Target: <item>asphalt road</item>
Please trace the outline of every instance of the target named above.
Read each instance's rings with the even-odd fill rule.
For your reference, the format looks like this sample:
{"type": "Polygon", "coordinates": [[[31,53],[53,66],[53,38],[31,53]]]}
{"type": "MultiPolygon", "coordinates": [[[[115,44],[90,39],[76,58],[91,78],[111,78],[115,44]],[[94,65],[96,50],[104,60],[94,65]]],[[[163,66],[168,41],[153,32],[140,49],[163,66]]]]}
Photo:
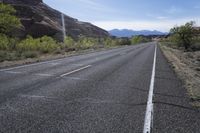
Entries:
{"type": "Polygon", "coordinates": [[[190,100],[180,81],[176,76],[166,61],[159,48],[157,48],[157,53],[155,54],[156,43],[150,43],[133,46],[130,46],[109,50],[65,58],[61,59],[11,68],[0,69],[0,132],[5,133],[141,133],[144,131],[146,118],[148,98],[149,94],[150,84],[153,83],[153,100],[152,98],[153,107],[151,119],[151,132],[156,133],[200,133],[200,115],[199,110],[194,108],[189,104],[190,100]],[[155,56],[156,54],[155,75],[155,81],[152,83],[152,70],[155,56]]]}

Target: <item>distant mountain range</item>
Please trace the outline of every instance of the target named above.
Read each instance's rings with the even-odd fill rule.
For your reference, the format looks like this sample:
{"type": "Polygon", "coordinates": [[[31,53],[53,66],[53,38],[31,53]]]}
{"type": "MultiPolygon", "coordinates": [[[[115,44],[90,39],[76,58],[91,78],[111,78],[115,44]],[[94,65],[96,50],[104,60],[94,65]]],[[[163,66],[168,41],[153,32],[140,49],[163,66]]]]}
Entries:
{"type": "Polygon", "coordinates": [[[139,35],[164,35],[169,34],[165,32],[161,32],[156,30],[153,31],[147,30],[136,31],[127,29],[118,30],[120,29],[115,29],[108,31],[112,36],[123,37],[129,37],[139,35]]]}

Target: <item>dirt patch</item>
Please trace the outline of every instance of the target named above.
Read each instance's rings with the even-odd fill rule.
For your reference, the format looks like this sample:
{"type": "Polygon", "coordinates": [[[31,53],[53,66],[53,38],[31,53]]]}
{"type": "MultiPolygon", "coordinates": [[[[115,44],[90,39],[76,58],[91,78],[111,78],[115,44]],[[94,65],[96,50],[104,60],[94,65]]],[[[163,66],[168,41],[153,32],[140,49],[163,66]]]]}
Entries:
{"type": "Polygon", "coordinates": [[[160,45],[161,48],[164,54],[173,67],[179,78],[184,82],[184,86],[186,87],[191,98],[192,104],[193,105],[197,107],[200,107],[200,51],[194,52],[185,52],[182,50],[175,49],[162,45],[160,45]]]}

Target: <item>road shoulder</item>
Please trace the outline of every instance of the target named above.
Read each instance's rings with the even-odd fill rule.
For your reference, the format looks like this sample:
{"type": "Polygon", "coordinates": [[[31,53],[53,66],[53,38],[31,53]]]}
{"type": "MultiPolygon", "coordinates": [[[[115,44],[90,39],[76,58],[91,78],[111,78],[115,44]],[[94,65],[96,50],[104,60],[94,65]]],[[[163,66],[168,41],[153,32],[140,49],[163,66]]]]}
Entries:
{"type": "Polygon", "coordinates": [[[161,45],[159,45],[164,55],[167,59],[170,64],[178,77],[183,82],[184,86],[187,90],[189,97],[190,95],[191,103],[192,105],[198,108],[200,107],[200,70],[199,70],[200,68],[198,64],[200,63],[199,59],[198,61],[198,56],[200,56],[200,52],[184,52],[180,50],[174,49],[164,46],[160,44],[161,45]]]}
{"type": "Polygon", "coordinates": [[[189,97],[188,92],[183,85],[183,82],[180,80],[167,59],[165,57],[160,48],[158,48],[157,55],[156,71],[154,96],[153,103],[154,103],[153,124],[152,132],[157,133],[162,133],[160,132],[167,133],[199,133],[200,118],[200,114],[199,109],[191,105],[190,102],[193,101],[189,97]]]}

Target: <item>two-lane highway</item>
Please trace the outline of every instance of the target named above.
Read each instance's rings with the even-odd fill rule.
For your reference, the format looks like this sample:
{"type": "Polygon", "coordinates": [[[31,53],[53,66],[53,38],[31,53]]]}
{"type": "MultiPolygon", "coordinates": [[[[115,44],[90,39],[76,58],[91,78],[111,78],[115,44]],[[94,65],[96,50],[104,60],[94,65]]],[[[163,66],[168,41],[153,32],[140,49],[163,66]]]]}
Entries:
{"type": "Polygon", "coordinates": [[[148,121],[146,117],[148,110],[149,97],[151,87],[154,91],[150,101],[153,105],[151,110],[152,112],[150,119],[151,132],[162,133],[168,132],[173,133],[199,133],[200,118],[199,111],[193,108],[189,104],[189,99],[186,94],[180,83],[167,63],[160,50],[156,47],[156,43],[152,43],[142,44],[134,46],[130,46],[109,50],[76,56],[69,57],[61,59],[4,69],[0,69],[0,132],[5,133],[12,133],[16,132],[25,133],[29,132],[36,133],[69,133],[105,133],[130,133],[140,133],[144,132],[146,127],[145,121],[148,121]],[[155,75],[151,75],[154,67],[155,75]]]}

